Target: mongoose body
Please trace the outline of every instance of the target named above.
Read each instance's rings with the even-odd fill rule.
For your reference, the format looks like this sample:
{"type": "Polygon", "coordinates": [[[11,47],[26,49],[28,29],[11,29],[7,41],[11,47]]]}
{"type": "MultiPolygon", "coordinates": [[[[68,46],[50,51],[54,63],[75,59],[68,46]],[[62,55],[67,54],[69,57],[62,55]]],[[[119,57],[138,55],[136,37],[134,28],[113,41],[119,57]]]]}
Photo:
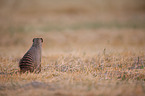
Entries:
{"type": "Polygon", "coordinates": [[[22,73],[26,72],[29,71],[27,72],[32,72],[39,73],[41,70],[41,55],[42,45],[43,39],[41,38],[34,38],[33,41],[33,43],[31,47],[26,53],[20,61],[19,64],[21,74],[22,73]]]}

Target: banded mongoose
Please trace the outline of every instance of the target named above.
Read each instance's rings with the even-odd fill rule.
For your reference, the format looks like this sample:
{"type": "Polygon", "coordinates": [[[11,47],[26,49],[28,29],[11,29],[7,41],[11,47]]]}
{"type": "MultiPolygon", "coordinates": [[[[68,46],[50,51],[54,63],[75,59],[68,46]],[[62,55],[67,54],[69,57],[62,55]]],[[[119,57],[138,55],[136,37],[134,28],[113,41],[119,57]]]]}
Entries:
{"type": "Polygon", "coordinates": [[[41,55],[42,45],[43,39],[41,38],[34,38],[33,41],[33,43],[31,47],[22,58],[19,63],[20,71],[20,73],[24,73],[28,71],[28,72],[32,72],[39,73],[41,70],[41,55]]]}

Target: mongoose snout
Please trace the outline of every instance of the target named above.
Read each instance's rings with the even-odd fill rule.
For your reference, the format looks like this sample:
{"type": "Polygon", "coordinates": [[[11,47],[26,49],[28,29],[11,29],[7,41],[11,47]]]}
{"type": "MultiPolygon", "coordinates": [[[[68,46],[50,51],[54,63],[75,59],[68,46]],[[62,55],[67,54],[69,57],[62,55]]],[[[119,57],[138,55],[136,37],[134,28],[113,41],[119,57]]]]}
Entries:
{"type": "Polygon", "coordinates": [[[41,72],[41,57],[42,45],[43,39],[41,38],[34,38],[33,41],[33,43],[31,47],[30,48],[22,58],[19,63],[20,71],[22,73],[29,71],[27,72],[33,72],[37,73],[41,72]]]}

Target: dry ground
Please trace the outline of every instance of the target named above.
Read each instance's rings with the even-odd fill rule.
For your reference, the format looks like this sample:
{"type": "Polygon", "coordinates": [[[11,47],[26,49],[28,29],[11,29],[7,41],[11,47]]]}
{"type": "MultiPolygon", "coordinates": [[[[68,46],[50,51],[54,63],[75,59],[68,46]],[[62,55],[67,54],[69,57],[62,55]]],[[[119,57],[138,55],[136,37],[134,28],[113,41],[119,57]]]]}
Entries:
{"type": "Polygon", "coordinates": [[[55,0],[6,0],[1,0],[0,3],[0,96],[71,96],[145,96],[145,6],[144,0],[106,0],[61,0],[63,1],[55,0]],[[44,40],[42,54],[42,72],[38,74],[31,73],[19,74],[19,70],[18,63],[20,59],[30,47],[34,37],[42,37],[44,40]]]}

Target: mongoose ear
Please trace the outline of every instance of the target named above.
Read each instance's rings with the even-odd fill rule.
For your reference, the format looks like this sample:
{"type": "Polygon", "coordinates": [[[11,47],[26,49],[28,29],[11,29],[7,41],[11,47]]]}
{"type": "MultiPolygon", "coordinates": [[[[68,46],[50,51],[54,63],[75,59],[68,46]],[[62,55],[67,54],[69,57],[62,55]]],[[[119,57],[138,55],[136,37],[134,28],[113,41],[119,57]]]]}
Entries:
{"type": "Polygon", "coordinates": [[[33,37],[33,43],[34,41],[35,37],[34,39],[33,37]]]}
{"type": "Polygon", "coordinates": [[[42,43],[43,41],[43,39],[41,38],[42,43]]]}

